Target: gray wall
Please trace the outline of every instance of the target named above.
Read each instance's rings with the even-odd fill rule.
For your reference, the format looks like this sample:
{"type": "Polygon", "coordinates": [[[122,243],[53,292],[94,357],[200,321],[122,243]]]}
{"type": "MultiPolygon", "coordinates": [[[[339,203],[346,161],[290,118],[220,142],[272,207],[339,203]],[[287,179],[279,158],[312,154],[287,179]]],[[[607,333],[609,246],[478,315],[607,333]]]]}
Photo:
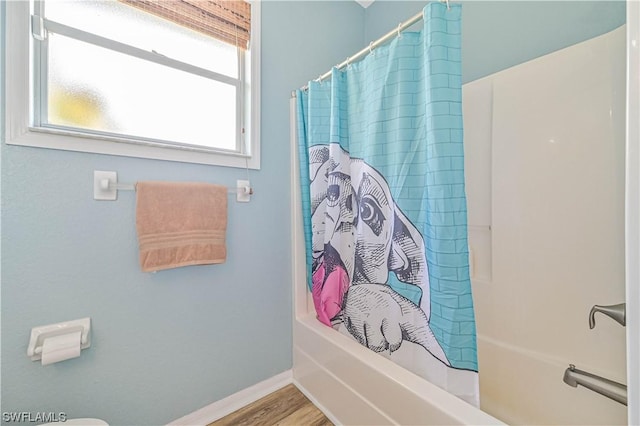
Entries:
{"type": "MultiPolygon", "coordinates": [[[[92,199],[92,170],[117,170],[123,183],[146,179],[207,181],[231,185],[245,173],[237,169],[9,146],[0,147],[2,204],[2,277],[1,297],[2,343],[2,411],[65,411],[70,417],[100,417],[114,424],[162,424],[291,368],[291,318],[289,173],[289,92],[322,73],[421,9],[425,2],[377,2],[365,10],[353,2],[264,2],[262,29],[262,170],[249,172],[256,193],[249,205],[230,202],[227,264],[184,268],[152,274],[141,274],[137,262],[134,193],[121,191],[117,202],[97,202],[92,199]],[[93,318],[93,344],[80,358],[44,367],[26,357],[26,347],[31,327],[88,316],[93,318]]],[[[465,2],[463,13],[463,79],[469,81],[615,28],[624,22],[624,2],[465,2]]]]}

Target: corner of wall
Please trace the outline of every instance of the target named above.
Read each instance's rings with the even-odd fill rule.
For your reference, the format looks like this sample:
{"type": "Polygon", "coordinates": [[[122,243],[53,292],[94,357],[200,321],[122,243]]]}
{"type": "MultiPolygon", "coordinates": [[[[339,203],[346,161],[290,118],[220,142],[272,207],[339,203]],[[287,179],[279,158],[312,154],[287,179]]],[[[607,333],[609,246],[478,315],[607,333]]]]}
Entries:
{"type": "MultiPolygon", "coordinates": [[[[4,106],[4,97],[5,89],[4,91],[5,80],[4,76],[5,60],[5,11],[5,2],[0,2],[0,143],[4,146],[4,131],[5,127],[4,106]]],[[[0,146],[0,159],[2,149],[0,146]]]]}

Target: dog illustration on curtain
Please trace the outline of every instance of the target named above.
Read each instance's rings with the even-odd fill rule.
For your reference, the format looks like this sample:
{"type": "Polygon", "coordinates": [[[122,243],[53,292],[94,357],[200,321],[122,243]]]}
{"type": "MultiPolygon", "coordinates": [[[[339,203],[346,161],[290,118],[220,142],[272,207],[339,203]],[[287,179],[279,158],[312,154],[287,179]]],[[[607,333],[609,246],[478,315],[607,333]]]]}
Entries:
{"type": "Polygon", "coordinates": [[[421,346],[441,362],[449,366],[449,361],[429,326],[430,310],[429,282],[424,241],[419,231],[400,209],[393,199],[385,178],[375,169],[361,159],[353,158],[337,143],[309,147],[309,162],[311,186],[312,242],[313,255],[312,276],[312,292],[318,319],[326,325],[343,326],[354,339],[375,352],[397,351],[405,340],[421,346]],[[395,291],[389,284],[390,272],[401,282],[420,287],[422,296],[417,304],[395,291]]]}

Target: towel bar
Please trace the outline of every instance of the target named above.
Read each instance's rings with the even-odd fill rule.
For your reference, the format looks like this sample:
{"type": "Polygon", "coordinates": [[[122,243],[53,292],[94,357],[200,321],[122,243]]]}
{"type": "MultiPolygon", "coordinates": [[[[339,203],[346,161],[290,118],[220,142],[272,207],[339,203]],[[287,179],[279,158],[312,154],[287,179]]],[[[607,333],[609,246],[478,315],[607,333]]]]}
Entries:
{"type": "MultiPolygon", "coordinates": [[[[118,190],[131,191],[136,191],[136,184],[118,183],[117,178],[117,173],[112,171],[94,171],[94,200],[116,200],[118,190]]],[[[228,193],[237,194],[237,202],[246,202],[250,201],[250,196],[254,194],[254,192],[248,180],[238,180],[237,185],[235,189],[229,188],[228,193]]]]}

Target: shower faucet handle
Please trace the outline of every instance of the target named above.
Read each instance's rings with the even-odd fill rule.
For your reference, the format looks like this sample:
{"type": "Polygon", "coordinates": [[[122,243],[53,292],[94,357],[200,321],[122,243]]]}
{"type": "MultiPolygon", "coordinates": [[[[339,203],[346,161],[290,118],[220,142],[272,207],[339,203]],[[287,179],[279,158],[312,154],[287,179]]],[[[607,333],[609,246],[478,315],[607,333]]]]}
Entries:
{"type": "Polygon", "coordinates": [[[592,330],[595,326],[595,314],[598,312],[605,314],[619,323],[623,326],[626,326],[626,303],[620,303],[620,304],[604,306],[594,305],[591,310],[589,316],[589,326],[592,330]]]}

